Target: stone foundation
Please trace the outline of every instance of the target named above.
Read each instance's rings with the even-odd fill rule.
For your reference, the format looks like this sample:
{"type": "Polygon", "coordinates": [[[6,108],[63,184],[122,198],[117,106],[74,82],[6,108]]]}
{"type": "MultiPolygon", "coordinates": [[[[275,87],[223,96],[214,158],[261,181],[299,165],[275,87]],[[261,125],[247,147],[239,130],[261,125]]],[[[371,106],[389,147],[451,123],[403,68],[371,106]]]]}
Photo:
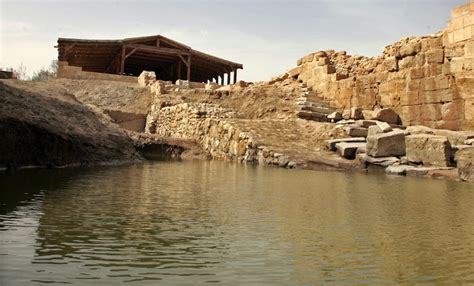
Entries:
{"type": "Polygon", "coordinates": [[[69,66],[68,62],[60,61],[58,64],[57,78],[79,79],[82,80],[100,80],[117,81],[135,83],[137,82],[137,77],[121,75],[113,74],[100,73],[85,71],[82,70],[82,67],[73,66],[69,66]]]}

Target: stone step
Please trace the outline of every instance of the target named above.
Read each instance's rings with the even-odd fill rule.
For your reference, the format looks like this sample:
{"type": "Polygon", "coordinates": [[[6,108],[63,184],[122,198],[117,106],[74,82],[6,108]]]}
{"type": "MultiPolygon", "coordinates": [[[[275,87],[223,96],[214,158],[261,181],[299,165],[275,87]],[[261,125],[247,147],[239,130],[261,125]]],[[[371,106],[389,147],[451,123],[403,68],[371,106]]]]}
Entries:
{"type": "Polygon", "coordinates": [[[336,151],[336,144],[339,143],[345,142],[349,143],[353,142],[354,143],[359,143],[364,142],[364,144],[366,140],[364,137],[360,137],[354,138],[356,137],[349,137],[351,138],[347,138],[333,139],[325,141],[327,146],[329,150],[334,151],[336,151]]]}
{"type": "Polygon", "coordinates": [[[308,104],[303,106],[302,105],[302,109],[306,111],[318,112],[319,113],[330,114],[334,112],[334,109],[328,108],[329,107],[317,106],[308,104]]]}

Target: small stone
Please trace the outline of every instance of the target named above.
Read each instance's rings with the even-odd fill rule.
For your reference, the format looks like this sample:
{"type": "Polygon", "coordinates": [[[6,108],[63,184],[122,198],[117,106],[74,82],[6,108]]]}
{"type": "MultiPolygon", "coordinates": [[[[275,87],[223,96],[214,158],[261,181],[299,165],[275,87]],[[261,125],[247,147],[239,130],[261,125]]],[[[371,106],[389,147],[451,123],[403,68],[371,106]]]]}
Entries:
{"type": "Polygon", "coordinates": [[[366,154],[359,154],[358,156],[359,160],[367,164],[379,165],[380,166],[386,167],[400,162],[400,160],[396,157],[391,156],[389,157],[382,157],[378,158],[372,157],[366,154]]]}
{"type": "Polygon", "coordinates": [[[327,118],[332,122],[340,121],[343,117],[342,118],[342,114],[343,113],[335,111],[337,112],[334,112],[328,115],[327,118]]]}

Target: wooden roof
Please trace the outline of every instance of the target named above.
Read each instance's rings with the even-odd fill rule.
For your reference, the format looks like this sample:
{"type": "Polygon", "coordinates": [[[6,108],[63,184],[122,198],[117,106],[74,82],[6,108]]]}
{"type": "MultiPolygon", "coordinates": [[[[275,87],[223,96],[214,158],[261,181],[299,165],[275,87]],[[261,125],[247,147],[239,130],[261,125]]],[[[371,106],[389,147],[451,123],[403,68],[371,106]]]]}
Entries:
{"type": "Polygon", "coordinates": [[[114,40],[100,40],[65,38],[58,38],[58,59],[61,61],[67,61],[69,65],[80,66],[87,71],[114,73],[119,73],[120,57],[125,59],[122,70],[126,74],[139,74],[143,70],[158,70],[167,74],[177,73],[177,64],[181,65],[181,63],[190,64],[191,68],[191,79],[194,81],[205,81],[214,77],[243,68],[242,64],[237,63],[195,50],[188,46],[163,36],[159,35],[152,36],[129,38],[114,40]]]}

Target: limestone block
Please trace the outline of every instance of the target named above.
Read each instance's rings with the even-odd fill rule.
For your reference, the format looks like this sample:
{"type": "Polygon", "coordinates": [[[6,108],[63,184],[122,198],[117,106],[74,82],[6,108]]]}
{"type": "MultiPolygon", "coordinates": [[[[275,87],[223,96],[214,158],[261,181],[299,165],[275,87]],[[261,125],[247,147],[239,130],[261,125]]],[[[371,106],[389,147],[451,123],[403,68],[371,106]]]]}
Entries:
{"type": "Polygon", "coordinates": [[[410,71],[410,77],[412,80],[416,79],[420,79],[425,77],[425,68],[423,67],[418,67],[414,68],[411,68],[410,71]]]}
{"type": "Polygon", "coordinates": [[[364,150],[366,146],[366,143],[362,142],[342,142],[336,144],[336,148],[338,153],[343,157],[347,158],[348,159],[354,159],[356,154],[356,152],[364,150]]]}
{"type": "Polygon", "coordinates": [[[368,128],[368,132],[367,137],[379,134],[384,133],[377,125],[372,125],[374,126],[369,126],[368,128]]]}
{"type": "Polygon", "coordinates": [[[397,156],[405,156],[405,132],[396,130],[386,133],[382,133],[367,137],[367,154],[370,156],[378,158],[378,157],[397,156]]]}
{"type": "Polygon", "coordinates": [[[175,83],[176,87],[182,89],[186,89],[190,88],[190,82],[186,80],[177,80],[175,83]]]}
{"type": "Polygon", "coordinates": [[[402,106],[411,105],[416,105],[420,103],[419,98],[419,91],[408,91],[400,93],[400,103],[402,106]]]}
{"type": "Polygon", "coordinates": [[[430,64],[426,66],[425,67],[425,76],[428,77],[432,77],[436,76],[441,75],[443,74],[443,70],[444,64],[430,64]]]}
{"type": "Polygon", "coordinates": [[[441,108],[441,116],[443,120],[448,121],[458,120],[463,118],[464,112],[464,100],[460,99],[461,100],[455,100],[451,102],[444,103],[441,108]]]}
{"type": "Polygon", "coordinates": [[[354,137],[367,137],[368,131],[368,129],[366,128],[355,125],[348,125],[350,126],[346,127],[346,132],[349,136],[354,137]]]}
{"type": "Polygon", "coordinates": [[[303,67],[299,66],[294,68],[288,71],[288,75],[291,77],[296,78],[298,77],[302,70],[302,68],[303,67]]]}
{"type": "Polygon", "coordinates": [[[434,36],[436,37],[427,37],[421,40],[421,50],[426,52],[426,51],[434,49],[439,49],[443,47],[442,41],[442,37],[438,36],[434,36]]]}
{"type": "Polygon", "coordinates": [[[336,151],[336,144],[339,143],[345,142],[350,143],[350,142],[354,143],[359,142],[364,142],[367,140],[363,137],[359,137],[357,138],[351,137],[347,138],[334,139],[325,141],[327,148],[332,151],[336,151]]]}
{"type": "Polygon", "coordinates": [[[389,57],[385,59],[383,63],[383,69],[389,72],[398,71],[399,67],[398,66],[398,61],[396,57],[389,57]]]}
{"type": "Polygon", "coordinates": [[[151,71],[143,71],[138,78],[138,85],[142,87],[144,87],[152,85],[156,80],[156,76],[155,72],[151,71]]]}
{"type": "Polygon", "coordinates": [[[474,182],[474,146],[472,146],[472,147],[461,150],[456,154],[457,160],[458,173],[459,173],[461,179],[465,181],[474,182]]]}
{"type": "Polygon", "coordinates": [[[421,51],[421,43],[419,42],[412,42],[414,43],[409,43],[405,45],[403,45],[400,49],[400,56],[402,57],[413,56],[417,54],[417,53],[421,51]]]}
{"type": "Polygon", "coordinates": [[[413,67],[416,67],[416,63],[415,58],[414,56],[407,56],[399,61],[399,69],[405,69],[413,67]]]}
{"type": "Polygon", "coordinates": [[[419,94],[419,99],[420,103],[425,104],[433,104],[440,103],[449,102],[453,100],[453,91],[449,89],[444,89],[446,90],[441,90],[421,91],[419,94]]]}
{"type": "Polygon", "coordinates": [[[406,148],[406,156],[410,162],[419,163],[430,166],[443,166],[447,167],[450,163],[451,149],[451,145],[449,142],[447,137],[443,136],[432,135],[426,134],[418,134],[406,136],[405,140],[406,148]]]}
{"type": "Polygon", "coordinates": [[[398,114],[392,109],[390,108],[386,108],[382,109],[378,109],[374,110],[373,114],[371,119],[386,122],[392,124],[398,124],[399,118],[398,114]]]}
{"type": "Polygon", "coordinates": [[[385,122],[377,121],[376,123],[378,127],[379,127],[381,131],[385,133],[386,132],[392,131],[392,127],[387,123],[385,122]]]}
{"type": "Polygon", "coordinates": [[[369,128],[369,127],[377,124],[377,121],[375,120],[358,120],[354,123],[357,123],[355,124],[361,127],[369,128]]]}
{"type": "Polygon", "coordinates": [[[215,90],[219,88],[219,85],[217,83],[213,82],[210,82],[205,85],[205,90],[207,91],[211,91],[215,90]]]}

